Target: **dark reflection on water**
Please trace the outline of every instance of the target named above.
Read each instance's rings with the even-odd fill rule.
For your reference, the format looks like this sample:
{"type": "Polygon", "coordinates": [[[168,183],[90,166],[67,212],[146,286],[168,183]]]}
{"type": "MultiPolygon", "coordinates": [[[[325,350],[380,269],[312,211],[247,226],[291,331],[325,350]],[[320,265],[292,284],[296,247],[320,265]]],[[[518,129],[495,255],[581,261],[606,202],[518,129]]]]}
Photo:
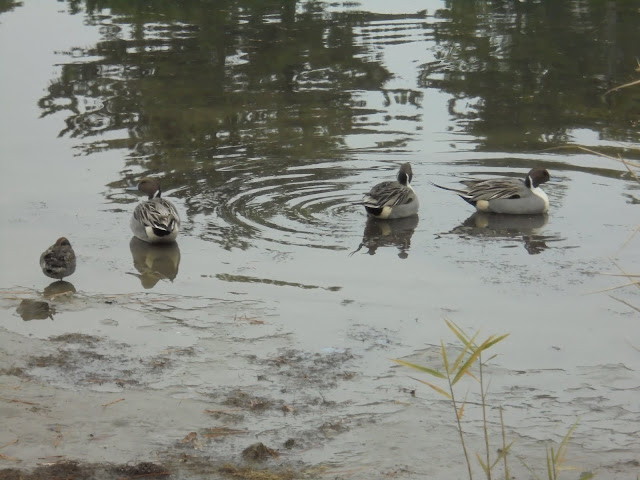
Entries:
{"type": "Polygon", "coordinates": [[[64,109],[71,113],[61,135],[92,137],[107,131],[127,131],[128,138],[93,142],[87,145],[88,151],[127,146],[147,162],[146,167],[153,170],[175,168],[177,172],[191,172],[194,167],[208,169],[225,157],[259,158],[272,157],[261,165],[267,173],[277,171],[292,159],[279,157],[289,155],[316,158],[339,150],[342,135],[352,127],[354,114],[351,91],[378,89],[391,75],[379,62],[364,58],[365,49],[355,43],[354,26],[372,16],[364,13],[336,14],[326,17],[320,4],[306,3],[304,11],[296,12],[297,1],[217,2],[183,1],[178,9],[174,4],[159,4],[152,8],[140,9],[137,2],[106,2],[87,2],[88,18],[91,23],[110,28],[101,43],[82,51],[88,62],[64,65],[62,76],[53,82],[40,104],[44,116],[64,109]]]}
{"type": "MultiPolygon", "coordinates": [[[[69,9],[100,29],[102,40],[93,46],[76,46],[39,103],[43,116],[63,112],[67,115],[61,135],[82,138],[85,154],[111,149],[127,149],[130,153],[121,178],[108,184],[117,189],[148,173],[161,176],[164,189],[184,202],[185,232],[218,243],[227,249],[248,249],[258,238],[281,244],[336,249],[348,249],[340,234],[347,230],[354,176],[371,168],[363,162],[351,164],[352,156],[369,152],[405,152],[423,128],[423,98],[430,88],[450,94],[449,111],[458,129],[472,135],[480,148],[502,152],[554,146],[571,139],[573,129],[590,129],[611,140],[639,140],[640,98],[637,89],[624,89],[604,96],[606,89],[635,79],[635,48],[640,12],[629,2],[448,2],[432,16],[424,12],[389,14],[367,13],[366,1],[359,10],[319,2],[287,0],[156,3],[68,0],[69,9]],[[426,58],[437,58],[421,65],[415,88],[385,88],[394,75],[381,52],[383,46],[423,41],[426,58]],[[355,153],[348,140],[362,137],[355,153]]],[[[527,167],[512,159],[487,159],[482,166],[527,167]]]]}
{"type": "Polygon", "coordinates": [[[50,283],[44,290],[43,294],[45,298],[54,299],[61,296],[76,293],[76,289],[74,285],[70,282],[61,280],[50,283]]]}
{"type": "Polygon", "coordinates": [[[24,321],[37,320],[43,320],[48,319],[52,320],[56,310],[45,301],[39,301],[28,299],[23,299],[17,308],[16,311],[24,321]]]}
{"type": "Polygon", "coordinates": [[[22,2],[18,1],[8,0],[2,0],[4,1],[0,1],[0,14],[14,10],[16,7],[21,6],[22,2]]]}
{"type": "Polygon", "coordinates": [[[220,280],[233,283],[251,283],[260,284],[292,287],[307,290],[320,289],[333,292],[337,292],[342,290],[342,286],[335,285],[331,286],[324,286],[285,281],[281,280],[276,280],[268,278],[261,278],[244,275],[235,275],[224,273],[220,273],[215,276],[220,280]]]}
{"type": "Polygon", "coordinates": [[[130,249],[133,259],[134,268],[140,273],[137,274],[131,273],[139,278],[143,288],[148,289],[152,288],[161,280],[167,280],[172,281],[177,277],[180,261],[180,249],[176,242],[168,244],[151,244],[143,241],[133,236],[130,242],[130,249]]]}
{"type": "Polygon", "coordinates": [[[399,250],[398,257],[402,259],[407,259],[411,244],[411,239],[419,221],[417,214],[406,218],[390,220],[380,220],[372,217],[368,217],[364,230],[362,241],[356,250],[350,253],[350,256],[358,252],[364,248],[369,255],[374,255],[379,247],[395,247],[399,250]]]}
{"type": "Polygon", "coordinates": [[[623,89],[605,96],[605,92],[613,87],[637,79],[636,62],[640,11],[636,2],[614,1],[562,1],[516,2],[510,1],[472,2],[446,1],[447,8],[438,11],[437,15],[441,20],[434,31],[436,60],[422,65],[419,84],[426,88],[438,88],[451,94],[449,112],[467,132],[478,138],[482,149],[506,151],[543,148],[571,141],[571,129],[590,128],[610,140],[637,141],[640,116],[640,94],[637,89],[623,89]]]}
{"type": "Polygon", "coordinates": [[[501,240],[514,240],[523,244],[528,253],[533,255],[541,253],[548,248],[547,242],[562,240],[556,236],[543,235],[539,233],[548,221],[548,215],[509,215],[479,212],[475,212],[460,225],[452,229],[449,233],[468,238],[478,237],[501,240]]]}

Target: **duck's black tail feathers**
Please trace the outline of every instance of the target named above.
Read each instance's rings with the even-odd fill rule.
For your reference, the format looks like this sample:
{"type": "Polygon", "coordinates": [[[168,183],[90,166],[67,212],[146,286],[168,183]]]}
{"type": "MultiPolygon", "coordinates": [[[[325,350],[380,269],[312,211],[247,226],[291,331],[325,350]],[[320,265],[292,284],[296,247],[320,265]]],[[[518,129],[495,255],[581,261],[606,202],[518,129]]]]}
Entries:
{"type": "Polygon", "coordinates": [[[458,195],[469,204],[474,205],[477,203],[469,197],[469,193],[468,192],[464,190],[447,187],[436,184],[430,181],[429,182],[430,184],[438,188],[456,193],[458,195]]]}
{"type": "Polygon", "coordinates": [[[445,190],[451,191],[456,193],[460,195],[465,195],[467,192],[463,190],[453,188],[449,187],[442,186],[430,181],[429,182],[430,184],[438,188],[445,190]]]}

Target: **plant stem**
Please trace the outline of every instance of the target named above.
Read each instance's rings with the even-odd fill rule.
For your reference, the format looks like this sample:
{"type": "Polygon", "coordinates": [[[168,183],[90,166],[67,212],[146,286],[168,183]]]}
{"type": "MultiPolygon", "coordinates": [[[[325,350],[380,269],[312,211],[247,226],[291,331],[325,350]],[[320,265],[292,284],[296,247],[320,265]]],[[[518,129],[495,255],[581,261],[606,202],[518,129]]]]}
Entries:
{"type": "Polygon", "coordinates": [[[487,479],[491,480],[491,470],[490,451],[490,447],[488,430],[487,426],[486,407],[486,393],[484,388],[483,379],[483,368],[482,355],[480,354],[478,358],[479,366],[480,385],[481,391],[481,397],[483,420],[483,426],[485,442],[486,456],[486,465],[488,466],[487,475],[487,479]]]}
{"type": "Polygon", "coordinates": [[[454,394],[453,387],[448,369],[446,369],[448,382],[453,406],[455,415],[457,422],[458,430],[464,454],[468,469],[469,479],[472,480],[473,476],[470,461],[468,455],[467,449],[465,444],[464,437],[457,406],[454,394]]]}
{"type": "MultiPolygon", "coordinates": [[[[503,409],[504,408],[500,407],[500,417],[502,433],[503,451],[506,451],[506,438],[504,424],[503,413],[503,409]]],[[[504,459],[505,479],[508,480],[510,479],[510,473],[508,467],[507,456],[508,456],[505,452],[504,459]]]]}

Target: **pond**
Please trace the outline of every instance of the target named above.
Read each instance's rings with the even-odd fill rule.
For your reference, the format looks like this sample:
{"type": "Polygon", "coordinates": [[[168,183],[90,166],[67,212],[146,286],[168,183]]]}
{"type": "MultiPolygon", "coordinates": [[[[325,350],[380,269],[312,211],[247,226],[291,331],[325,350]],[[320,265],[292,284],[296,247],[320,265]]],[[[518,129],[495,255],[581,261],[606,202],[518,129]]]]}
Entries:
{"type": "MultiPolygon", "coordinates": [[[[638,471],[640,400],[639,210],[640,106],[638,31],[640,12],[634,2],[460,1],[351,2],[295,1],[144,2],[27,0],[0,4],[1,199],[0,332],[0,469],[30,471],[37,466],[71,459],[81,466],[154,462],[177,479],[230,474],[222,465],[244,466],[243,449],[259,441],[278,453],[259,468],[293,470],[292,478],[465,478],[467,473],[450,402],[416,378],[446,386],[438,380],[392,362],[396,358],[441,370],[440,342],[455,350],[456,339],[445,319],[478,338],[510,334],[483,357],[493,455],[502,444],[499,407],[512,449],[512,474],[528,476],[519,458],[545,477],[545,445],[558,446],[573,424],[566,464],[601,478],[632,478],[638,471]],[[541,186],[551,201],[547,216],[480,214],[454,194],[430,183],[458,189],[467,178],[524,177],[534,167],[547,168],[553,180],[541,186]],[[174,203],[183,221],[176,244],[160,248],[133,239],[128,222],[141,196],[126,190],[145,176],[160,178],[163,197],[174,203]],[[374,184],[393,179],[403,162],[411,163],[420,214],[397,221],[371,221],[359,202],[374,184]],[[41,274],[39,254],[64,235],[78,255],[76,272],[59,283],[41,274]]],[[[480,386],[471,378],[459,384],[458,399],[468,401],[462,420],[477,477],[482,473],[474,455],[483,448],[480,386]]]]}

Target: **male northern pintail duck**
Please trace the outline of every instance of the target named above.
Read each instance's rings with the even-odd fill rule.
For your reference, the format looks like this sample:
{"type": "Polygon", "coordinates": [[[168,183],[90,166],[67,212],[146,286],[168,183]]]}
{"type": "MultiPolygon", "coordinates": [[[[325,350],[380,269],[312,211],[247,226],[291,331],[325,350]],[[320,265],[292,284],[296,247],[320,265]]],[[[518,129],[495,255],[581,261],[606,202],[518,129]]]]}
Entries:
{"type": "Polygon", "coordinates": [[[49,277],[61,280],[65,277],[72,275],[75,271],[76,267],[76,257],[74,252],[68,239],[64,237],[60,237],[54,244],[41,254],[40,259],[40,265],[44,274],[49,277]]]}
{"type": "Polygon", "coordinates": [[[525,180],[513,178],[499,178],[484,180],[469,180],[460,182],[466,185],[467,189],[458,189],[441,186],[431,182],[430,183],[439,188],[455,192],[468,203],[476,207],[477,211],[504,214],[538,214],[547,213],[549,206],[548,197],[539,185],[550,180],[549,172],[542,168],[534,168],[529,171],[525,180]]]}
{"type": "Polygon", "coordinates": [[[180,220],[177,211],[172,203],[165,199],[161,198],[161,190],[160,185],[157,179],[150,177],[144,177],[138,184],[136,189],[148,195],[148,200],[137,205],[133,213],[130,223],[131,229],[136,237],[146,242],[153,243],[169,243],[174,241],[178,234],[180,226],[180,220]]]}
{"type": "Polygon", "coordinates": [[[370,216],[381,219],[395,219],[408,217],[417,214],[419,206],[419,201],[417,196],[410,184],[413,175],[411,166],[408,162],[401,165],[397,175],[397,181],[385,181],[374,186],[364,197],[360,204],[364,205],[367,212],[370,216]]]}

